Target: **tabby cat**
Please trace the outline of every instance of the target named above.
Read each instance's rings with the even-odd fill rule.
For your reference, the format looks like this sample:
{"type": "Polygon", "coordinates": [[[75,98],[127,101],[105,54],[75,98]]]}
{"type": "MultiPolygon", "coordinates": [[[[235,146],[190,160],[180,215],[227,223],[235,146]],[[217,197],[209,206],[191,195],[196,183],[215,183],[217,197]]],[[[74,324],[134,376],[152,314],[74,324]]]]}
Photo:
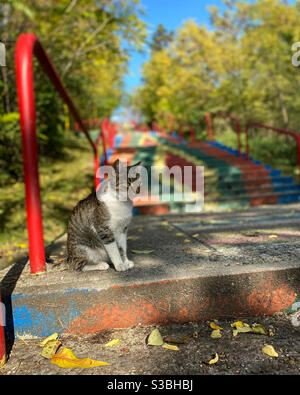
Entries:
{"type": "Polygon", "coordinates": [[[125,271],[133,267],[134,263],[127,258],[127,230],[132,218],[132,197],[134,193],[139,193],[140,187],[138,168],[140,162],[132,166],[126,166],[120,160],[116,160],[112,166],[113,171],[106,180],[102,182],[100,187],[97,191],[93,191],[88,197],[80,201],[73,210],[68,223],[67,237],[67,263],[70,268],[80,271],[99,270],[105,270],[109,268],[108,262],[111,261],[117,271],[125,271]],[[131,177],[133,172],[136,177],[131,177]]]}

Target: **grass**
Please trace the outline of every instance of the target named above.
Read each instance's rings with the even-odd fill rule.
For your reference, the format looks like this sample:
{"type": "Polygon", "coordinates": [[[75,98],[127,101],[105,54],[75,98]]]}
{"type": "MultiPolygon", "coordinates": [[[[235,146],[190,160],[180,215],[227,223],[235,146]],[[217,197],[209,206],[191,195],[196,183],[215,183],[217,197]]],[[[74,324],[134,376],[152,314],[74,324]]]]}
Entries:
{"type": "MultiPolygon", "coordinates": [[[[40,160],[39,168],[44,235],[45,245],[47,245],[57,237],[65,232],[69,215],[72,209],[79,200],[87,196],[93,188],[93,155],[90,146],[86,139],[76,137],[69,134],[65,144],[63,160],[50,161],[40,160]]],[[[0,194],[0,230],[1,234],[0,245],[0,268],[5,266],[5,263],[13,261],[21,255],[28,254],[28,246],[26,220],[25,199],[24,182],[19,182],[12,185],[2,188],[0,194]]]]}

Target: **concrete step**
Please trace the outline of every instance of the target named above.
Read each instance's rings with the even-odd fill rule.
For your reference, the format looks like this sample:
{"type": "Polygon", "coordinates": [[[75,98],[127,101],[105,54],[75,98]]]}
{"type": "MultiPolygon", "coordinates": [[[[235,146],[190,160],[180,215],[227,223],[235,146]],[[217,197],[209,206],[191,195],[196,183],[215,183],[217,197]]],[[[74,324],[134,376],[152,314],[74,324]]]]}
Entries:
{"type": "Polygon", "coordinates": [[[128,241],[129,257],[135,261],[135,267],[127,272],[116,272],[112,267],[104,272],[77,273],[65,271],[61,262],[66,250],[66,236],[59,237],[46,251],[53,263],[48,264],[48,271],[41,275],[30,275],[26,261],[14,263],[0,272],[2,300],[6,314],[6,336],[24,335],[45,337],[55,332],[76,334],[97,333],[104,329],[130,327],[136,325],[169,324],[212,319],[270,314],[287,309],[299,302],[300,282],[300,204],[253,208],[211,213],[156,216],[136,216],[130,227],[128,241]],[[154,250],[149,254],[133,254],[131,250],[154,250]]]}

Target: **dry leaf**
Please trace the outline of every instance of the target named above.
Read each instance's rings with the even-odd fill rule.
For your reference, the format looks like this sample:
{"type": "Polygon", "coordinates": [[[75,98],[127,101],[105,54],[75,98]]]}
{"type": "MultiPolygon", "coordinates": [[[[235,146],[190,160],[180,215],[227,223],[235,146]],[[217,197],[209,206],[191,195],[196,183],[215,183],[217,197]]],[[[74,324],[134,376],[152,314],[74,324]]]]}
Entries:
{"type": "Polygon", "coordinates": [[[199,235],[200,234],[194,234],[191,236],[197,238],[199,235]]]}
{"type": "Polygon", "coordinates": [[[215,356],[210,360],[206,362],[203,363],[210,364],[208,365],[214,364],[218,362],[219,358],[217,353],[215,353],[215,356]]]}
{"type": "Polygon", "coordinates": [[[153,250],[131,250],[131,252],[133,252],[135,254],[149,254],[155,251],[153,250]]]}
{"type": "Polygon", "coordinates": [[[265,345],[262,349],[263,352],[268,355],[274,357],[278,357],[278,353],[277,353],[272,345],[265,345]]]}
{"type": "Polygon", "coordinates": [[[264,326],[260,324],[253,324],[251,328],[248,324],[239,321],[232,324],[231,323],[232,328],[234,325],[236,329],[233,330],[233,336],[235,336],[239,333],[252,333],[259,334],[268,335],[268,332],[264,326]]]}
{"type": "Polygon", "coordinates": [[[193,334],[193,338],[198,338],[198,333],[196,330],[193,334]]]}
{"type": "Polygon", "coordinates": [[[40,346],[43,347],[48,341],[52,340],[56,340],[58,337],[58,333],[53,333],[53,334],[49,336],[40,343],[40,346]]]}
{"type": "Polygon", "coordinates": [[[176,345],[172,345],[165,343],[161,346],[164,348],[176,351],[179,351],[179,349],[176,345]]]}
{"type": "Polygon", "coordinates": [[[250,326],[246,323],[241,322],[243,321],[236,321],[238,322],[233,322],[235,323],[231,324],[231,328],[232,327],[236,326],[234,327],[248,326],[248,327],[250,326]]]}
{"type": "Polygon", "coordinates": [[[214,329],[216,330],[213,330],[210,336],[210,337],[215,338],[221,338],[222,336],[221,331],[218,329],[214,329]]]}
{"type": "Polygon", "coordinates": [[[158,329],[156,327],[150,334],[147,340],[147,345],[160,346],[162,346],[164,343],[163,339],[158,329]]]}
{"type": "Polygon", "coordinates": [[[273,328],[269,328],[268,332],[269,336],[274,336],[275,334],[275,329],[273,328]]]}
{"type": "Polygon", "coordinates": [[[190,240],[189,239],[185,239],[184,242],[185,243],[190,243],[190,240]]]}
{"type": "Polygon", "coordinates": [[[59,340],[53,339],[48,341],[47,342],[43,347],[41,354],[44,358],[51,359],[55,354],[58,349],[61,345],[62,344],[59,340]]]}
{"type": "Polygon", "coordinates": [[[184,236],[184,233],[179,233],[181,232],[177,233],[176,232],[176,236],[184,236]]]}
{"type": "Polygon", "coordinates": [[[268,335],[268,332],[265,327],[261,324],[253,324],[252,327],[252,332],[254,333],[268,335]]]}
{"type": "Polygon", "coordinates": [[[210,322],[210,327],[213,329],[223,330],[223,328],[217,325],[213,322],[210,322]]]}
{"type": "Polygon", "coordinates": [[[119,341],[119,339],[114,339],[104,345],[106,347],[110,347],[116,345],[119,341]]]}
{"type": "Polygon", "coordinates": [[[269,235],[269,238],[277,238],[279,236],[275,235],[269,235]]]}
{"type": "Polygon", "coordinates": [[[76,357],[70,349],[66,348],[62,348],[57,354],[53,355],[51,359],[51,363],[55,364],[63,368],[87,368],[106,365],[109,365],[109,363],[95,360],[88,358],[80,359],[76,357]]]}

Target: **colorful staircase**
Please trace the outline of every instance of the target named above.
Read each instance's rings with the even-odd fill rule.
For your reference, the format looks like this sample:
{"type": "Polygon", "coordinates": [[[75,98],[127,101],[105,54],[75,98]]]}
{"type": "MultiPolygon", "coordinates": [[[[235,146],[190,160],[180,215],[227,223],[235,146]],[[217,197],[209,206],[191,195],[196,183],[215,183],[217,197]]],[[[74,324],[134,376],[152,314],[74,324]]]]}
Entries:
{"type": "MultiPolygon", "coordinates": [[[[295,184],[293,177],[283,176],[280,171],[253,159],[246,160],[244,156],[239,156],[237,151],[215,141],[205,141],[190,143],[180,139],[175,133],[158,133],[153,131],[146,133],[134,131],[123,135],[117,134],[114,148],[108,150],[108,160],[111,165],[116,158],[126,158],[129,164],[134,162],[141,161],[151,175],[151,166],[159,166],[166,165],[170,168],[175,165],[179,166],[183,173],[184,166],[193,166],[193,176],[196,166],[204,166],[204,209],[222,209],[238,207],[256,206],[266,204],[300,202],[300,185],[295,184]]],[[[140,199],[135,202],[135,213],[151,213],[182,212],[193,199],[195,195],[195,180],[183,180],[188,192],[188,200],[176,201],[176,191],[182,190],[181,179],[176,180],[174,176],[171,187],[173,195],[167,200],[161,192],[146,199],[140,199]]],[[[149,176],[148,185],[151,181],[149,176]]],[[[152,174],[152,178],[157,176],[152,174]]]]}

